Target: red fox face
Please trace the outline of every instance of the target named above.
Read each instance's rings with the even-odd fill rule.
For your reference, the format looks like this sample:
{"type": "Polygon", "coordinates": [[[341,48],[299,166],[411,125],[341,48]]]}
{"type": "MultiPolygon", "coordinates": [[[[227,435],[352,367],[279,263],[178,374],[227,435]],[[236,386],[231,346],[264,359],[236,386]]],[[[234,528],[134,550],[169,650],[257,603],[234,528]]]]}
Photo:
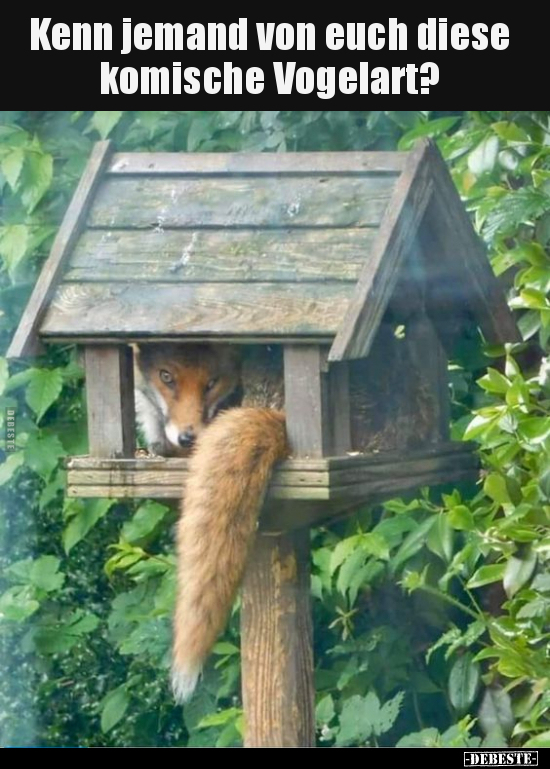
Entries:
{"type": "Polygon", "coordinates": [[[240,376],[240,357],[235,347],[224,345],[194,344],[145,344],[139,346],[137,363],[144,380],[143,389],[162,414],[166,439],[170,444],[178,449],[187,449],[192,446],[196,438],[220,410],[229,406],[238,405],[241,397],[240,376]]]}

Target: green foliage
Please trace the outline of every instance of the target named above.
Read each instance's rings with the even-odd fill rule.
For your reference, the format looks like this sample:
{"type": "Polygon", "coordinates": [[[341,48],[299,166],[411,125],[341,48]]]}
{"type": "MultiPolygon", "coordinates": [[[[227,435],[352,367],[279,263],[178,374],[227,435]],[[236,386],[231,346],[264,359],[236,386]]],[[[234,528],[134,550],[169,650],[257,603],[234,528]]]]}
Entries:
{"type": "MultiPolygon", "coordinates": [[[[550,112],[230,112],[149,111],[63,112],[0,112],[0,250],[1,338],[5,350],[94,142],[108,136],[120,150],[257,151],[409,149],[418,137],[429,136],[438,142],[516,312],[524,343],[480,352],[462,339],[450,368],[454,438],[478,441],[484,468],[482,484],[436,496],[425,490],[415,499],[394,500],[313,535],[317,702],[316,715],[319,745],[471,746],[512,744],[533,747],[550,745],[550,713],[548,643],[550,628],[550,365],[547,358],[550,329],[550,112]]],[[[55,348],[29,366],[0,359],[0,419],[7,407],[16,409],[17,443],[0,466],[0,565],[3,583],[0,589],[0,740],[1,744],[84,745],[239,745],[243,734],[237,613],[213,654],[196,697],[183,709],[174,706],[168,686],[170,628],[175,582],[172,530],[176,512],[155,502],[119,504],[111,500],[64,500],[64,456],[87,451],[81,372],[72,350],[55,348]]]]}

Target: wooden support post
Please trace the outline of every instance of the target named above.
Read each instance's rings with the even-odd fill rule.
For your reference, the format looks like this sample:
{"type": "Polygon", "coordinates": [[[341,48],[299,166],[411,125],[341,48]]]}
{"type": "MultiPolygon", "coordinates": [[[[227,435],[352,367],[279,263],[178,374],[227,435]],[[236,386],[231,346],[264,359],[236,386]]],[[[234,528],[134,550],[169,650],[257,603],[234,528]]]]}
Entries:
{"type": "Polygon", "coordinates": [[[335,456],[342,456],[351,450],[351,422],[349,362],[331,363],[328,374],[329,382],[329,410],[331,431],[331,438],[330,453],[335,456]]]}
{"type": "MultiPolygon", "coordinates": [[[[245,745],[249,747],[268,746],[285,746],[306,747],[315,745],[312,632],[310,602],[309,529],[304,529],[276,536],[258,535],[245,575],[243,594],[242,630],[243,698],[246,728],[245,745]]],[[[331,413],[328,396],[330,387],[343,398],[347,373],[346,367],[339,368],[329,377],[325,354],[319,346],[289,346],[284,349],[285,403],[288,439],[293,457],[321,457],[330,453],[335,435],[341,446],[349,437],[348,404],[342,408],[343,420],[335,418],[336,410],[331,413]]]]}
{"type": "Polygon", "coordinates": [[[89,452],[92,457],[133,457],[135,449],[135,416],[132,350],[126,346],[108,345],[86,346],[85,353],[85,362],[88,420],[89,452]]]}
{"type": "Polygon", "coordinates": [[[328,402],[328,385],[326,356],[319,345],[289,345],[284,348],[285,407],[288,437],[293,457],[321,457],[331,453],[331,441],[330,416],[328,402]]]}
{"type": "Polygon", "coordinates": [[[309,530],[303,529],[296,533],[273,537],[259,534],[248,565],[243,588],[242,615],[242,663],[243,697],[246,727],[245,747],[284,747],[313,746],[315,741],[312,637],[310,602],[309,530]]]}

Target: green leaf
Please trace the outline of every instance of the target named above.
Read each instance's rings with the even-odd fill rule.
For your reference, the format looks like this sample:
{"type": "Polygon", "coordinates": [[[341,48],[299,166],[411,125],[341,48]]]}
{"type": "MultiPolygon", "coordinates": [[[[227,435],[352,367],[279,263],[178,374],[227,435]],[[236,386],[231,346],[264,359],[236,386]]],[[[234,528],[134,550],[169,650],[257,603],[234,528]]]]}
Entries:
{"type": "Polygon", "coordinates": [[[498,393],[502,394],[506,393],[511,384],[510,381],[495,369],[489,368],[486,375],[480,378],[477,383],[484,389],[489,392],[498,393]]]}
{"type": "Polygon", "coordinates": [[[187,151],[190,152],[197,151],[201,145],[207,140],[211,138],[212,132],[212,117],[208,116],[203,116],[194,119],[191,123],[188,134],[187,141],[187,151]]]}
{"type": "Polygon", "coordinates": [[[108,693],[101,702],[101,729],[103,733],[109,732],[123,717],[129,705],[130,699],[126,689],[126,685],[122,685],[108,693]]]}
{"type": "MultiPolygon", "coordinates": [[[[118,550],[106,563],[104,569],[106,574],[110,579],[115,571],[128,569],[142,561],[146,555],[144,550],[140,547],[134,547],[126,543],[122,543],[116,546],[118,550]]],[[[163,566],[163,571],[165,570],[163,566]]]]}
{"type": "Polygon", "coordinates": [[[18,189],[20,193],[22,202],[30,214],[40,201],[50,186],[53,173],[53,159],[51,155],[43,153],[38,151],[27,151],[18,189]]]}
{"type": "Polygon", "coordinates": [[[504,689],[491,687],[486,689],[483,696],[478,715],[480,724],[485,734],[493,733],[499,730],[505,739],[511,735],[515,723],[515,719],[512,710],[512,704],[510,696],[504,689]]]}
{"type": "Polygon", "coordinates": [[[547,730],[529,739],[523,746],[525,748],[535,748],[550,747],[550,730],[547,730]]]}
{"type": "Polygon", "coordinates": [[[430,516],[406,537],[401,546],[390,562],[391,571],[396,572],[399,567],[412,557],[426,544],[427,538],[431,529],[436,524],[436,516],[430,516]]]}
{"type": "Polygon", "coordinates": [[[115,504],[115,500],[109,499],[96,499],[94,500],[86,500],[83,507],[75,516],[71,518],[63,533],[62,538],[64,548],[67,555],[76,544],[82,540],[91,529],[101,518],[105,516],[111,507],[115,504]]]}
{"type": "Polygon", "coordinates": [[[316,723],[319,728],[329,724],[335,714],[334,702],[331,695],[327,694],[317,704],[315,712],[316,723]]]}
{"type": "Polygon", "coordinates": [[[535,577],[531,586],[533,590],[537,590],[541,592],[550,592],[550,573],[541,573],[535,577]]]}
{"type": "Polygon", "coordinates": [[[550,598],[539,596],[533,600],[523,605],[519,610],[516,615],[518,619],[531,618],[538,617],[545,618],[550,615],[550,598]]]}
{"type": "Polygon", "coordinates": [[[355,549],[340,568],[336,584],[337,589],[341,594],[345,596],[350,588],[352,582],[355,576],[363,566],[367,557],[366,553],[360,548],[355,549]]]}
{"type": "Polygon", "coordinates": [[[32,587],[28,585],[22,586],[18,585],[10,588],[0,596],[0,620],[4,619],[11,621],[20,622],[30,617],[33,613],[37,611],[40,605],[35,597],[35,593],[32,587]]]}
{"type": "Polygon", "coordinates": [[[26,401],[36,414],[37,422],[40,422],[42,417],[48,409],[60,395],[63,383],[62,372],[58,369],[34,369],[32,376],[26,390],[26,401]]]}
{"type": "Polygon", "coordinates": [[[484,483],[484,492],[495,502],[500,505],[510,504],[510,499],[505,478],[499,474],[493,473],[487,476],[484,483]]]}
{"type": "Polygon", "coordinates": [[[449,515],[445,513],[441,513],[437,515],[435,523],[429,532],[427,542],[428,547],[432,552],[440,557],[445,562],[450,562],[453,552],[453,532],[450,524],[449,515]]]}
{"type": "Polygon", "coordinates": [[[430,646],[426,653],[426,662],[428,664],[434,652],[443,647],[459,641],[461,640],[462,636],[459,629],[454,627],[441,635],[439,639],[430,646]]]}
{"type": "Polygon", "coordinates": [[[539,486],[546,500],[550,500],[550,464],[540,473],[539,480],[539,486]]]}
{"type": "Polygon", "coordinates": [[[459,121],[460,117],[444,117],[422,123],[404,134],[399,142],[398,147],[399,150],[406,150],[410,149],[417,139],[423,137],[431,137],[438,136],[445,133],[459,121]]]}
{"type": "Polygon", "coordinates": [[[4,394],[7,382],[8,382],[9,374],[8,364],[6,359],[0,356],[0,395],[4,394]]]}
{"type": "Polygon", "coordinates": [[[387,732],[391,729],[397,718],[405,693],[400,692],[381,707],[380,702],[375,693],[369,692],[364,698],[356,695],[345,701],[340,716],[340,726],[336,739],[336,745],[340,746],[354,744],[363,745],[372,734],[379,736],[387,732]]]}
{"type": "Polygon", "coordinates": [[[502,121],[493,124],[492,127],[498,137],[508,142],[517,143],[528,143],[530,140],[528,135],[524,130],[514,123],[502,121]]]}
{"type": "Polygon", "coordinates": [[[437,729],[433,727],[429,727],[419,732],[407,734],[398,741],[396,745],[397,748],[406,747],[440,747],[440,735],[437,729]]]}
{"type": "Polygon", "coordinates": [[[34,562],[32,558],[29,557],[12,563],[4,569],[4,576],[7,576],[11,581],[23,584],[30,584],[30,576],[32,568],[34,562]]]}
{"type": "Polygon", "coordinates": [[[99,618],[95,615],[78,609],[59,621],[54,621],[36,626],[33,638],[35,646],[38,652],[45,655],[67,653],[87,635],[97,628],[99,624],[99,618]]]}
{"type": "Polygon", "coordinates": [[[230,656],[234,655],[239,654],[239,648],[233,644],[225,641],[221,641],[216,643],[212,650],[212,653],[217,655],[230,656]]]}
{"type": "Polygon", "coordinates": [[[0,252],[11,280],[15,279],[17,268],[27,252],[29,231],[27,226],[22,224],[14,224],[12,225],[6,225],[0,228],[0,252]]]}
{"type": "Polygon", "coordinates": [[[240,708],[232,707],[212,714],[207,715],[200,720],[196,727],[198,729],[208,728],[208,727],[224,725],[235,720],[235,719],[241,715],[242,711],[240,708]]]}
{"type": "Polygon", "coordinates": [[[96,111],[92,117],[90,124],[99,134],[104,141],[109,135],[118,123],[123,115],[123,111],[96,111]]]}
{"type": "Polygon", "coordinates": [[[502,580],[503,578],[506,567],[506,563],[486,565],[479,568],[470,579],[467,584],[468,589],[475,588],[498,581],[502,580]]]}
{"type": "Polygon", "coordinates": [[[359,535],[354,535],[338,542],[330,558],[330,574],[333,575],[337,569],[349,556],[357,548],[360,537],[359,535]]]}
{"type": "Polygon", "coordinates": [[[360,546],[366,553],[380,560],[387,560],[389,557],[389,548],[385,539],[378,532],[370,532],[360,535],[360,546]]]}
{"type": "Polygon", "coordinates": [[[503,578],[503,586],[506,593],[509,598],[513,597],[530,579],[534,571],[537,561],[537,554],[530,548],[523,558],[513,556],[508,560],[503,578]]]}
{"type": "Polygon", "coordinates": [[[237,746],[242,742],[241,735],[237,726],[236,719],[225,726],[222,730],[216,742],[215,747],[219,748],[237,746]]]}
{"type": "Polygon", "coordinates": [[[20,387],[25,386],[30,382],[34,375],[36,369],[30,368],[17,373],[10,377],[5,389],[5,393],[9,393],[19,388],[20,387]]]}
{"type": "Polygon", "coordinates": [[[39,503],[39,508],[41,511],[50,503],[57,498],[59,493],[66,490],[66,472],[63,470],[58,470],[46,483],[40,494],[39,503]]]}
{"type": "Polygon", "coordinates": [[[477,176],[492,171],[495,165],[498,153],[499,146],[499,142],[497,137],[493,135],[489,135],[471,152],[468,158],[468,167],[472,173],[477,176]]]}
{"type": "Polygon", "coordinates": [[[6,484],[12,477],[18,468],[22,466],[24,462],[24,451],[18,451],[13,453],[8,454],[7,458],[0,467],[0,486],[6,484]]]}
{"type": "Polygon", "coordinates": [[[464,505],[457,505],[451,509],[447,515],[448,517],[449,523],[452,528],[457,530],[472,531],[475,529],[475,525],[473,515],[469,508],[464,505]]]}
{"type": "Polygon", "coordinates": [[[65,579],[65,575],[59,571],[60,559],[54,556],[48,555],[43,555],[33,562],[29,577],[30,583],[36,587],[47,592],[52,592],[61,588],[65,579]]]}
{"type": "Polygon", "coordinates": [[[544,293],[536,288],[527,287],[520,291],[519,299],[516,299],[511,302],[512,307],[528,308],[538,310],[546,310],[549,306],[548,301],[544,293]]]}
{"type": "Polygon", "coordinates": [[[379,714],[373,719],[373,731],[375,735],[380,736],[390,730],[396,721],[400,711],[404,696],[404,692],[398,692],[392,699],[384,703],[379,714]]]}
{"type": "Polygon", "coordinates": [[[521,437],[530,443],[535,445],[539,445],[545,442],[550,436],[550,418],[546,417],[527,417],[529,418],[522,419],[518,426],[518,431],[521,437]]]}
{"type": "Polygon", "coordinates": [[[3,158],[1,164],[1,170],[12,190],[15,190],[21,173],[25,157],[25,154],[22,148],[16,147],[6,154],[3,158]]]}
{"type": "Polygon", "coordinates": [[[463,436],[464,440],[472,440],[481,436],[495,423],[495,416],[476,415],[471,421],[465,431],[463,436]]]}
{"type": "Polygon", "coordinates": [[[49,480],[53,471],[58,465],[59,458],[65,455],[66,453],[57,436],[50,434],[42,434],[41,432],[30,435],[24,450],[25,461],[31,469],[47,482],[49,480]]]}
{"type": "Polygon", "coordinates": [[[363,745],[371,735],[373,730],[371,721],[366,716],[365,712],[368,708],[370,715],[374,709],[379,712],[380,702],[374,693],[369,693],[365,699],[356,695],[345,701],[340,715],[339,724],[339,728],[336,739],[336,745],[341,746],[353,744],[359,745],[363,745]]]}
{"type": "Polygon", "coordinates": [[[474,661],[471,653],[467,652],[456,660],[450,672],[448,688],[450,702],[456,710],[460,713],[466,712],[473,702],[476,696],[479,686],[481,678],[479,665],[474,661]]]}
{"type": "Polygon", "coordinates": [[[156,529],[158,525],[166,516],[170,508],[153,501],[147,501],[140,506],[131,520],[126,522],[122,527],[121,538],[130,543],[136,543],[148,536],[156,529]]]}

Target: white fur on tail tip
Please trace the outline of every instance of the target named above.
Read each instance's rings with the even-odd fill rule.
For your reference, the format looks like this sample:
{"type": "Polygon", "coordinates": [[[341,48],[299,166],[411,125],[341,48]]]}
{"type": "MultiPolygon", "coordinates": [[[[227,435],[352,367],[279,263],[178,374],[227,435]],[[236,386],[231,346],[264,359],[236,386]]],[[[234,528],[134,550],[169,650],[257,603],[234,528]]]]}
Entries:
{"type": "Polygon", "coordinates": [[[189,666],[182,668],[177,668],[173,665],[171,677],[172,689],[176,702],[182,704],[188,701],[192,696],[201,673],[201,668],[189,666]]]}

